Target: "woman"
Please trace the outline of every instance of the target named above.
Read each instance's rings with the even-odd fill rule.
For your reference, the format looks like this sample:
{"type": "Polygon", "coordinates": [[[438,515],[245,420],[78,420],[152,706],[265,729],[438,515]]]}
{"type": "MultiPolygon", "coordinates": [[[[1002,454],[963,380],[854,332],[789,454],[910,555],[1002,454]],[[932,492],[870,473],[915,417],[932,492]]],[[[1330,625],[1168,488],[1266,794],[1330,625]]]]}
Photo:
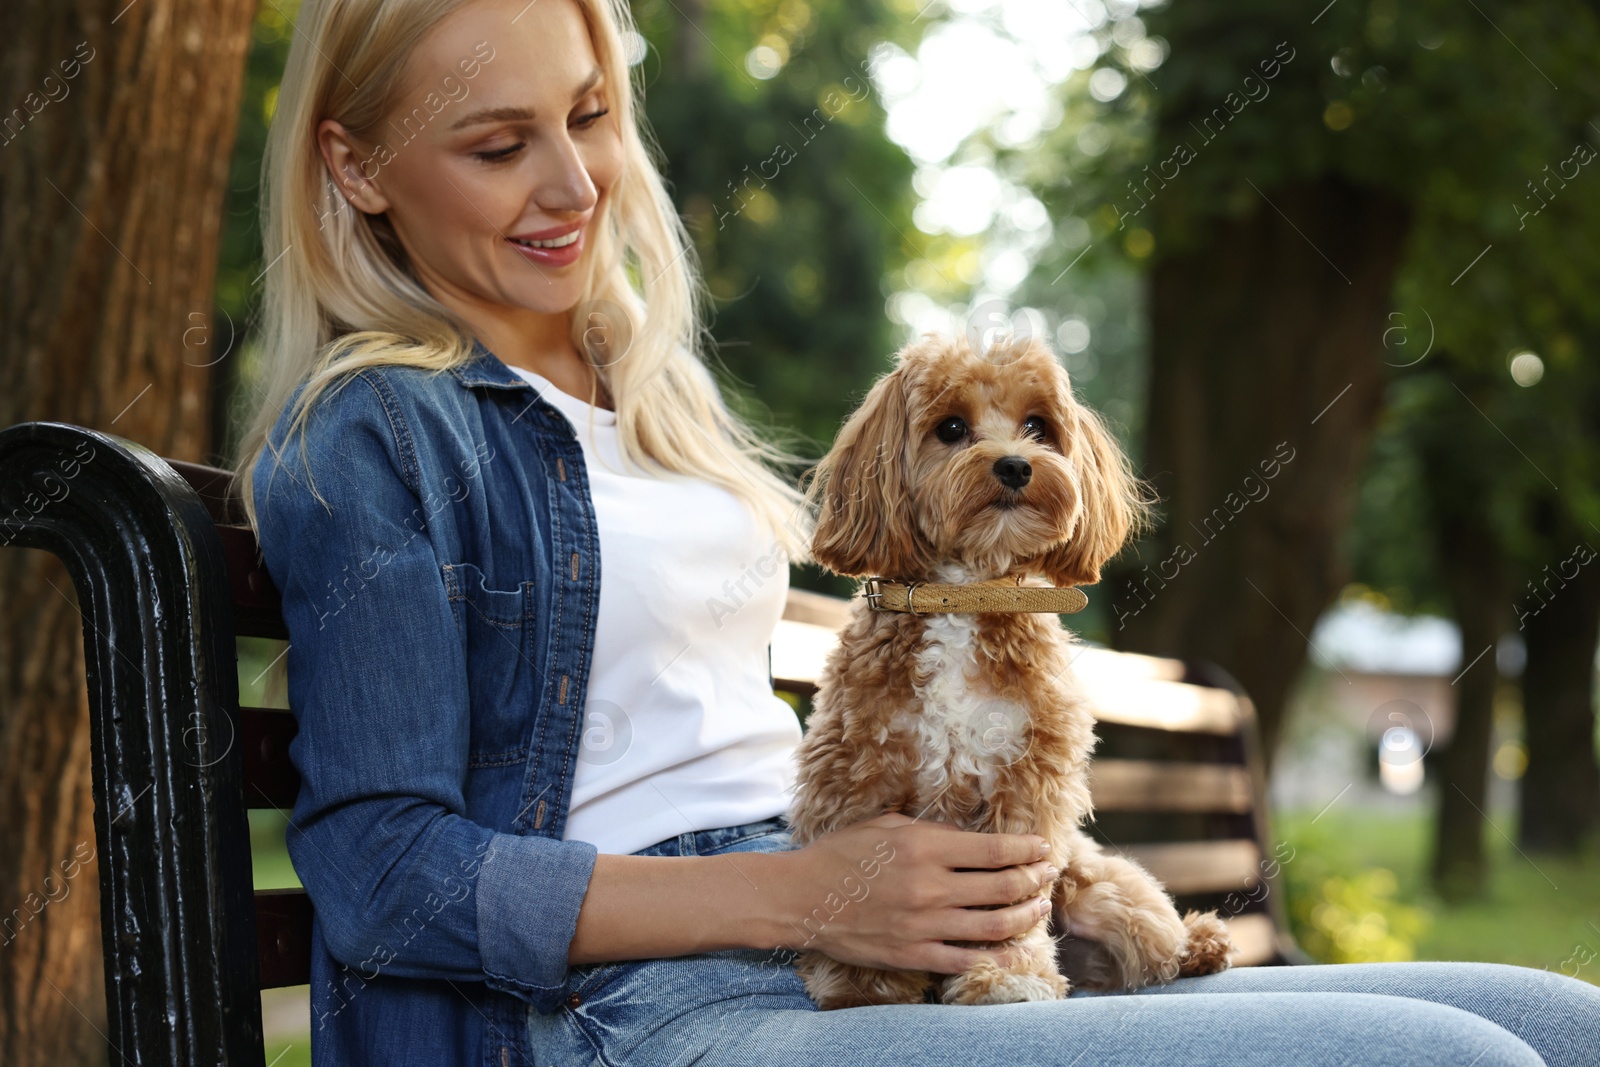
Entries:
{"type": "Polygon", "coordinates": [[[630,17],[624,0],[306,0],[278,101],[265,173],[264,401],[238,468],[266,563],[284,598],[289,695],[301,728],[290,753],[304,779],[287,841],[314,904],[312,1052],[317,1064],[839,1063],[854,1055],[901,1063],[1077,1063],[1594,1062],[1600,991],[1544,972],[1463,963],[1238,970],[1131,995],[990,1007],[904,1006],[815,1012],[790,964],[801,921],[862,861],[881,859],[870,891],[821,928],[809,946],[861,965],[961,971],[980,953],[946,943],[1026,930],[1054,873],[1035,836],[978,835],[889,814],[793,849],[781,821],[799,727],[768,686],[766,647],[785,598],[786,559],[804,560],[809,532],[802,501],[777,470],[789,459],[730,414],[698,356],[700,288],[640,122],[624,51],[630,17]]]}

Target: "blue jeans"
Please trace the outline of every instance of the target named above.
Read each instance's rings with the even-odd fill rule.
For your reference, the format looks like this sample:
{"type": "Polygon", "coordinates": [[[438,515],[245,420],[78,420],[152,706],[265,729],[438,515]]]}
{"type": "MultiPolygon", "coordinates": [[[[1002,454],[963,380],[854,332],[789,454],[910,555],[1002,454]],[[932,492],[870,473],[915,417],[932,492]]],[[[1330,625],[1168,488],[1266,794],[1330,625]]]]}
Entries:
{"type": "MultiPolygon", "coordinates": [[[[573,967],[563,993],[567,1004],[547,1016],[529,1008],[530,1036],[539,1067],[679,1067],[754,1067],[758,1065],[876,1067],[1051,1065],[1282,1065],[1455,1064],[1459,1066],[1600,1064],[1600,988],[1555,973],[1508,965],[1469,963],[1348,964],[1236,969],[1125,994],[1072,993],[1066,1000],[993,1006],[899,1005],[817,1012],[785,953],[733,950],[683,957],[573,967]]],[[[780,819],[689,834],[640,850],[639,855],[714,855],[737,851],[782,851],[793,847],[780,819]]]]}

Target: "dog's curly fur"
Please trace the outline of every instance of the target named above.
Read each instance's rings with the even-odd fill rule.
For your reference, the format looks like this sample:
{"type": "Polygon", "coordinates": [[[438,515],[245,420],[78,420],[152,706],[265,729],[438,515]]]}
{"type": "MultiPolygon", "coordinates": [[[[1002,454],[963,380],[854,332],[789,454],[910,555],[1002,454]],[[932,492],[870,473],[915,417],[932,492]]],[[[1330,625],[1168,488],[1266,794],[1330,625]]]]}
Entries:
{"type": "MultiPolygon", "coordinates": [[[[1138,863],[1103,849],[1079,827],[1092,812],[1086,770],[1095,739],[1093,717],[1071,674],[1072,636],[1054,615],[986,613],[925,616],[872,611],[858,595],[839,645],[828,657],[798,759],[798,781],[789,819],[796,844],[891,810],[970,830],[1041,835],[1051,842],[1050,858],[1063,871],[1052,891],[1055,928],[1103,945],[1101,974],[1078,980],[1087,987],[1130,988],[1227,967],[1227,929],[1213,912],[1179,915],[1166,891],[1138,863]]],[[[1074,399],[1066,371],[1039,340],[1008,340],[977,354],[966,340],[928,333],[906,345],[842,429],[809,488],[820,507],[812,549],[819,563],[842,576],[961,582],[1013,577],[1063,586],[1096,583],[1102,567],[1148,519],[1148,493],[1099,419],[1074,399]],[[995,464],[1005,456],[1025,459],[1032,473],[1021,487],[1005,485],[995,464]],[[953,416],[965,422],[966,435],[947,442],[935,430],[953,416]]],[[[1020,962],[1005,970],[986,962],[960,976],[866,969],[807,950],[798,963],[810,994],[821,1008],[923,1001],[932,987],[944,1003],[983,1004],[1059,998],[1067,994],[1048,917],[1014,943],[1020,962]]]]}

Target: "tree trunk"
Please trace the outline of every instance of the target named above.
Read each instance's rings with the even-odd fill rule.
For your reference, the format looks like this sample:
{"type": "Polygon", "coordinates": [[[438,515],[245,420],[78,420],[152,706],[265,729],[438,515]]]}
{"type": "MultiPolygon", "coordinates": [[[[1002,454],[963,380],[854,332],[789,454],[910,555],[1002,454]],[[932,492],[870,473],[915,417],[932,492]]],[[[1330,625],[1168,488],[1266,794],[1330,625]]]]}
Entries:
{"type": "Polygon", "coordinates": [[[1521,782],[1520,843],[1524,849],[1574,854],[1600,820],[1600,769],[1597,765],[1595,738],[1595,653],[1600,634],[1600,559],[1595,558],[1600,540],[1563,520],[1560,503],[1546,498],[1536,508],[1535,526],[1554,561],[1532,578],[1532,589],[1522,589],[1518,598],[1528,655],[1522,678],[1524,735],[1529,760],[1521,782]]]}
{"type": "Polygon", "coordinates": [[[704,27],[705,17],[705,0],[678,0],[675,6],[679,19],[675,32],[674,45],[676,68],[680,76],[696,80],[708,77],[711,72],[709,60],[707,31],[704,27]]]}
{"type": "MultiPolygon", "coordinates": [[[[209,330],[222,205],[255,0],[14,0],[0,8],[0,264],[0,426],[36,419],[67,421],[115,433],[177,458],[203,459],[208,446],[210,358],[193,330],[209,330]]],[[[0,921],[0,1062],[12,1066],[121,1062],[102,1037],[106,1009],[100,961],[97,866],[88,782],[90,761],[81,615],[65,567],[45,552],[0,549],[0,921]]]]}
{"type": "Polygon", "coordinates": [[[1140,549],[1140,558],[1113,570],[1113,642],[1122,649],[1214,661],[1234,675],[1256,702],[1268,761],[1280,736],[1284,702],[1306,655],[1311,626],[1347,579],[1337,543],[1352,510],[1354,486],[1380,409],[1386,378],[1381,345],[1390,293],[1408,223],[1404,206],[1382,194],[1328,178],[1314,185],[1266,191],[1248,216],[1217,219],[1194,249],[1168,254],[1154,268],[1151,285],[1151,386],[1142,469],[1163,498],[1164,524],[1140,549]]]}
{"type": "MultiPolygon", "coordinates": [[[[1482,894],[1487,873],[1483,841],[1487,811],[1487,782],[1493,726],[1494,701],[1499,679],[1496,657],[1492,647],[1504,632],[1509,618],[1510,584],[1504,556],[1484,513],[1482,494],[1471,500],[1456,494],[1464,506],[1435,514],[1434,544],[1462,638],[1461,672],[1454,682],[1455,723],[1450,742],[1437,753],[1439,797],[1430,877],[1443,899],[1461,901],[1482,894]]],[[[1454,461],[1456,474],[1466,474],[1458,458],[1447,454],[1425,458],[1425,480],[1449,478],[1452,472],[1438,468],[1454,461]]]]}

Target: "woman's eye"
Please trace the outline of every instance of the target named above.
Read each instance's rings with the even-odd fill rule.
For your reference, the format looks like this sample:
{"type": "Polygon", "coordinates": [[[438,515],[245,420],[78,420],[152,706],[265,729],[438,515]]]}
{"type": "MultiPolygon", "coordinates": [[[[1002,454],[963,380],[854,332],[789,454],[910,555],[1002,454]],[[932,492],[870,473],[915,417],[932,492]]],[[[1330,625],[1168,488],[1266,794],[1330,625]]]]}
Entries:
{"type": "Polygon", "coordinates": [[[1032,436],[1042,441],[1049,439],[1049,425],[1041,416],[1029,416],[1022,425],[1023,433],[1028,436],[1032,436]]]}
{"type": "Polygon", "coordinates": [[[943,443],[953,443],[965,437],[968,432],[968,427],[964,420],[959,417],[952,416],[940,422],[935,428],[935,434],[943,443]]]}
{"type": "Polygon", "coordinates": [[[609,113],[610,108],[602,108],[598,110],[581,117],[575,121],[574,125],[585,128],[591,125],[602,117],[609,113]]]}
{"type": "Polygon", "coordinates": [[[472,153],[475,157],[485,162],[493,163],[507,161],[525,146],[525,142],[519,142],[501,149],[472,153]]]}

